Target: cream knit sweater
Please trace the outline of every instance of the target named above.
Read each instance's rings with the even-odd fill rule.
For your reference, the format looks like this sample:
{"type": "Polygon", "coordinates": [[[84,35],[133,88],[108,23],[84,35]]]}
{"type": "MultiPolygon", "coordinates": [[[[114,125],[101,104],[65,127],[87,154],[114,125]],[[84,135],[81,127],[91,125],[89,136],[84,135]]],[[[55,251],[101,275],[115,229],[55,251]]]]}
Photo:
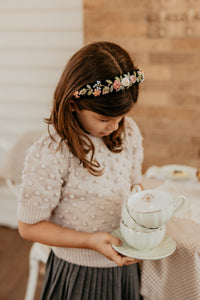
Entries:
{"type": "MultiPolygon", "coordinates": [[[[42,137],[32,146],[28,149],[22,179],[21,191],[19,196],[18,215],[19,220],[26,223],[33,224],[43,220],[48,220],[61,226],[83,231],[88,232],[102,231],[111,232],[119,226],[121,211],[121,204],[129,196],[131,185],[141,182],[141,165],[143,157],[142,137],[138,128],[134,121],[126,116],[125,121],[125,126],[126,130],[123,145],[123,151],[120,153],[113,153],[106,147],[101,138],[95,137],[89,135],[95,146],[95,157],[100,164],[104,167],[104,175],[96,177],[92,175],[80,164],[78,159],[72,154],[66,144],[63,141],[60,148],[58,146],[61,139],[57,133],[53,131],[54,142],[48,135],[42,137]]],[[[92,250],[73,248],[52,247],[55,254],[66,261],[80,265],[95,267],[114,267],[116,264],[97,252],[92,250]]]]}

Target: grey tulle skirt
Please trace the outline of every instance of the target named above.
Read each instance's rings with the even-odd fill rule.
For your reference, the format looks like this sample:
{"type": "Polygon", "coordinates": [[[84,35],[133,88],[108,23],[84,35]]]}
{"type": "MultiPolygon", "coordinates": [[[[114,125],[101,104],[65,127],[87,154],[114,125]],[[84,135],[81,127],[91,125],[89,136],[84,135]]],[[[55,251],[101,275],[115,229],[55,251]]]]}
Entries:
{"type": "Polygon", "coordinates": [[[137,300],[141,299],[139,292],[139,267],[137,263],[129,266],[105,268],[86,267],[69,263],[59,258],[51,251],[46,266],[46,270],[43,287],[41,298],[41,300],[137,300]]]}

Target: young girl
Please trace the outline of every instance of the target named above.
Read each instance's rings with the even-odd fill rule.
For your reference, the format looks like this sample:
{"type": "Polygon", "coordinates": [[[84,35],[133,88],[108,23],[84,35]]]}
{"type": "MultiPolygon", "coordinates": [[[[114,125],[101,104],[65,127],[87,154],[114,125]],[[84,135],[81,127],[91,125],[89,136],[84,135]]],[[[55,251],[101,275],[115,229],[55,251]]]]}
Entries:
{"type": "Polygon", "coordinates": [[[107,42],[95,42],[84,47],[74,54],[65,68],[55,91],[52,111],[50,116],[47,120],[49,131],[46,136],[41,137],[29,150],[26,158],[18,210],[19,226],[19,232],[23,238],[49,245],[52,249],[47,264],[43,290],[41,300],[98,300],[139,299],[139,270],[137,260],[121,255],[113,249],[111,245],[120,245],[121,241],[112,234],[113,230],[119,228],[122,202],[126,199],[133,185],[141,182],[141,165],[143,157],[142,139],[139,129],[133,120],[125,116],[132,108],[137,100],[139,84],[143,79],[143,73],[136,68],[127,52],[116,44],[107,42]]]}

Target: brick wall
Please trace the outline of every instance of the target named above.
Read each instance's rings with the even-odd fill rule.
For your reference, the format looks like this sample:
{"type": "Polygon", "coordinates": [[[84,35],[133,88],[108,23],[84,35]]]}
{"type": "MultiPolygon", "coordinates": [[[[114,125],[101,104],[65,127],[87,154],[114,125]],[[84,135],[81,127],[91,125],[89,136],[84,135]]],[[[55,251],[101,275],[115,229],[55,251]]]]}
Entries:
{"type": "Polygon", "coordinates": [[[200,66],[200,3],[196,0],[191,1],[187,0],[178,1],[172,0],[168,1],[156,0],[108,0],[84,0],[84,44],[94,41],[105,40],[115,42],[127,49],[137,65],[143,68],[145,75],[145,81],[142,85],[138,103],[130,115],[137,121],[144,137],[145,158],[143,168],[144,172],[150,165],[161,165],[171,163],[185,164],[196,167],[200,165],[200,66]]]}

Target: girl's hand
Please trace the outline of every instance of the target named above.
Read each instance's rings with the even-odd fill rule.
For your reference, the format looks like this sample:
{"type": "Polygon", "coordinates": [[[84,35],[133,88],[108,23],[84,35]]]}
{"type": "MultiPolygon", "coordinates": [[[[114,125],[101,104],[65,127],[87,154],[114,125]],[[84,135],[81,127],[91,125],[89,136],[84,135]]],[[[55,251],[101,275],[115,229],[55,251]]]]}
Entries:
{"type": "Polygon", "coordinates": [[[94,250],[100,253],[106,257],[110,260],[115,262],[118,266],[128,265],[133,264],[138,262],[138,260],[130,257],[123,256],[116,251],[112,248],[112,244],[116,246],[120,246],[121,245],[121,241],[116,237],[108,233],[104,232],[97,232],[91,234],[89,244],[90,245],[90,249],[94,250]]]}

